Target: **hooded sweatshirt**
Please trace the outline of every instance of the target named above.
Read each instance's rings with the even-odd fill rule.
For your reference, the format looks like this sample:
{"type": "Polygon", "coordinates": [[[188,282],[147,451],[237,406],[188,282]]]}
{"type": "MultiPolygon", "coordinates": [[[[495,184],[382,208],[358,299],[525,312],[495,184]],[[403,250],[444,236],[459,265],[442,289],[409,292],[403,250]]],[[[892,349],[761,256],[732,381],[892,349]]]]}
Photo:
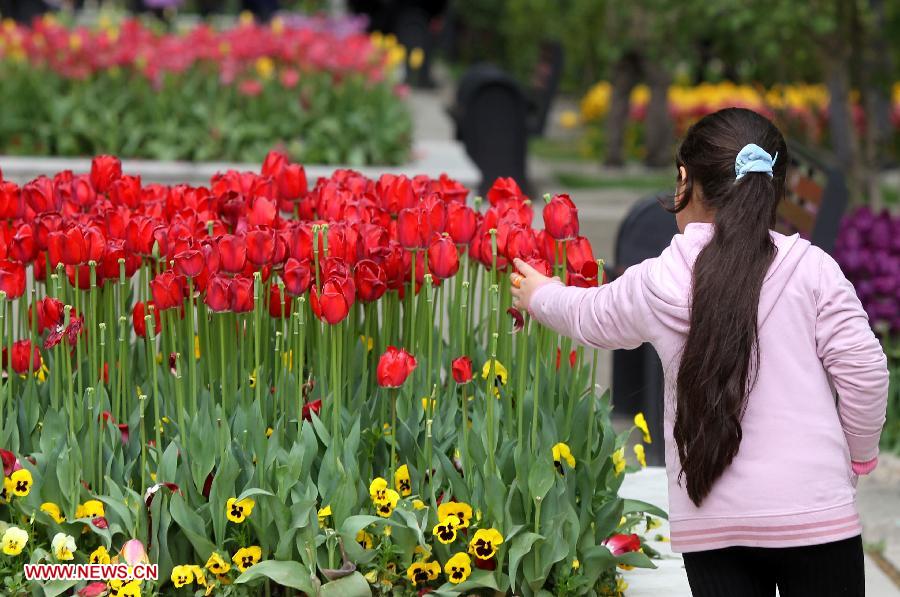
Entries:
{"type": "Polygon", "coordinates": [[[690,323],[692,271],[697,255],[713,236],[713,224],[690,223],[659,256],[629,268],[618,280],[594,289],[567,287],[556,281],[542,285],[533,293],[528,309],[539,322],[585,345],[603,349],[633,349],[649,341],[660,355],[665,375],[664,433],[672,545],[675,552],[691,552],[733,546],[786,547],[819,544],[852,537],[862,532],[855,504],[856,475],[852,463],[874,463],[886,414],[888,379],[887,360],[853,288],[831,256],[797,236],[770,232],[778,251],[762,285],[758,317],[760,366],[741,421],[742,437],[738,453],[698,508],[678,479],[681,468],[673,433],[677,374],[690,323]]]}

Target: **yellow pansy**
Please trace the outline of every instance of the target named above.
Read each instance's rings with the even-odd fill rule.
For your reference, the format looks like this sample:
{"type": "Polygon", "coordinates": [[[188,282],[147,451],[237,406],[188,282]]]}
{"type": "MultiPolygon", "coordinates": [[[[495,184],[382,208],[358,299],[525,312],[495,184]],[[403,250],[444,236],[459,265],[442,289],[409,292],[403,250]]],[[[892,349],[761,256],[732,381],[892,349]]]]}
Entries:
{"type": "Polygon", "coordinates": [[[378,570],[371,570],[363,576],[369,584],[376,584],[378,581],[378,570]]]}
{"type": "Polygon", "coordinates": [[[73,537],[64,533],[57,533],[53,538],[51,544],[52,551],[57,560],[62,561],[68,561],[74,559],[74,553],[77,548],[73,537]]]}
{"type": "Polygon", "coordinates": [[[450,583],[457,584],[465,581],[471,575],[471,559],[466,553],[460,552],[451,557],[444,565],[444,571],[450,583]]]}
{"type": "Polygon", "coordinates": [[[384,489],[385,499],[380,502],[375,502],[376,507],[376,511],[378,515],[385,518],[390,517],[400,498],[399,494],[395,491],[391,489],[384,489]]]}
{"type": "Polygon", "coordinates": [[[457,531],[460,528],[461,520],[454,515],[449,515],[433,527],[433,534],[441,543],[446,544],[452,543],[456,539],[457,531]]]}
{"type": "Polygon", "coordinates": [[[173,568],[170,578],[175,588],[180,588],[193,582],[194,576],[191,566],[187,565],[180,565],[173,568]]]}
{"type": "Polygon", "coordinates": [[[356,540],[359,545],[365,549],[372,549],[374,546],[374,537],[369,533],[362,529],[356,534],[356,540]]]}
{"type": "Polygon", "coordinates": [[[431,551],[427,548],[420,545],[417,545],[414,549],[414,555],[419,556],[419,559],[424,562],[430,560],[432,555],[431,551]]]}
{"type": "Polygon", "coordinates": [[[92,518],[105,516],[105,510],[103,502],[96,500],[89,500],[84,503],[77,506],[75,518],[92,518]]]}
{"type": "Polygon", "coordinates": [[[13,472],[12,473],[9,478],[11,482],[11,493],[20,497],[28,496],[33,485],[33,478],[31,472],[26,469],[20,469],[13,472]]]}
{"type": "Polygon", "coordinates": [[[424,562],[420,561],[412,563],[407,570],[407,576],[414,586],[423,583],[436,580],[442,568],[438,562],[424,562]]]}
{"type": "Polygon", "coordinates": [[[242,573],[252,566],[259,562],[262,556],[261,547],[257,546],[251,546],[249,547],[241,548],[233,555],[232,560],[236,566],[242,573]]]}
{"type": "Polygon", "coordinates": [[[246,498],[239,500],[233,497],[234,498],[229,498],[226,504],[226,515],[227,519],[235,523],[242,523],[252,512],[256,502],[251,498],[246,498]]]}
{"type": "Polygon", "coordinates": [[[29,538],[28,533],[24,530],[14,526],[7,528],[0,540],[0,544],[2,544],[2,550],[4,554],[11,556],[17,556],[22,552],[29,538]]]}
{"type": "Polygon", "coordinates": [[[326,506],[318,510],[317,514],[319,526],[321,528],[326,528],[326,519],[330,516],[332,516],[332,510],[330,505],[326,505],[326,506]]]}
{"type": "Polygon", "coordinates": [[[503,535],[496,529],[492,528],[488,529],[478,529],[469,544],[469,553],[481,560],[488,560],[492,558],[496,555],[499,545],[503,543],[504,539],[503,535]]]}
{"type": "Polygon", "coordinates": [[[257,379],[257,369],[254,369],[252,373],[250,373],[248,378],[249,380],[249,386],[250,388],[254,388],[256,387],[257,379]]]}
{"type": "Polygon", "coordinates": [[[661,523],[658,519],[651,516],[647,516],[645,520],[646,526],[646,530],[649,531],[660,527],[661,523]]]}
{"type": "Polygon", "coordinates": [[[645,450],[643,444],[634,444],[633,449],[634,453],[638,461],[642,467],[646,467],[646,463],[645,450]]]}
{"type": "Polygon", "coordinates": [[[614,471],[616,475],[620,474],[626,467],[626,463],[624,453],[624,447],[615,451],[612,455],[612,459],[614,467],[614,471]]]}
{"type": "Polygon", "coordinates": [[[222,558],[217,552],[213,552],[210,556],[204,567],[217,576],[227,573],[232,566],[222,558]]]}
{"type": "Polygon", "coordinates": [[[400,493],[401,496],[406,497],[412,494],[411,481],[408,467],[405,463],[397,469],[394,475],[394,481],[396,490],[400,493]]]}
{"type": "Polygon", "coordinates": [[[577,558],[572,560],[572,569],[574,570],[578,570],[580,567],[580,562],[577,558]]]}
{"type": "Polygon", "coordinates": [[[635,415],[634,419],[634,423],[636,427],[642,431],[643,435],[643,439],[644,443],[652,443],[652,441],[647,423],[643,413],[640,412],[635,415]]]}
{"type": "Polygon", "coordinates": [[[63,523],[65,520],[61,513],[60,507],[56,504],[52,502],[45,502],[40,505],[40,510],[48,514],[53,520],[59,524],[63,523]]]}
{"type": "Polygon", "coordinates": [[[471,506],[464,502],[444,502],[438,506],[438,519],[443,520],[450,516],[454,516],[460,521],[457,528],[462,529],[468,528],[470,522],[473,514],[473,510],[471,506]]]}
{"type": "Polygon", "coordinates": [[[426,505],[422,500],[418,499],[412,499],[412,504],[415,510],[421,510],[427,507],[426,506],[426,505]]]}
{"type": "Polygon", "coordinates": [[[384,478],[378,477],[371,482],[369,488],[370,497],[375,504],[379,504],[387,500],[387,489],[388,485],[387,482],[384,478]]]}
{"type": "Polygon", "coordinates": [[[267,427],[266,431],[265,432],[266,437],[269,438],[271,437],[274,431],[272,427],[267,427]]]}
{"type": "Polygon", "coordinates": [[[366,351],[369,352],[374,349],[374,338],[363,335],[360,335],[360,340],[362,344],[366,347],[366,351]]]}
{"type": "Polygon", "coordinates": [[[205,586],[206,584],[206,577],[204,569],[197,565],[191,565],[187,567],[189,567],[193,575],[195,581],[198,585],[205,586]]]}
{"type": "Polygon", "coordinates": [[[494,382],[494,389],[493,389],[495,396],[499,397],[499,387],[506,384],[508,380],[508,371],[498,360],[488,360],[484,365],[482,369],[482,379],[488,380],[493,363],[495,377],[494,382]]]}
{"type": "Polygon", "coordinates": [[[109,581],[108,585],[110,590],[110,597],[141,597],[141,592],[140,588],[141,580],[136,580],[126,581],[115,579],[109,581]]]}
{"type": "Polygon", "coordinates": [[[89,559],[90,564],[109,564],[111,560],[110,556],[105,546],[101,545],[90,554],[89,559]]]}
{"type": "Polygon", "coordinates": [[[561,462],[565,461],[572,469],[576,466],[576,462],[568,445],[562,442],[555,444],[552,448],[552,457],[557,470],[562,476],[564,473],[564,469],[561,462]]]}

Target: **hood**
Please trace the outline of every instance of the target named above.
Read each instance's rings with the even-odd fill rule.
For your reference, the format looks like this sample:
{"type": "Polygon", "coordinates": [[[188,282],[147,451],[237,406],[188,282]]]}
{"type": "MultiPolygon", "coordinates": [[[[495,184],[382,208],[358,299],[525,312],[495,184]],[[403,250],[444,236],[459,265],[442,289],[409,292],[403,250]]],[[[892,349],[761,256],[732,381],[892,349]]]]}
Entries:
{"type": "MultiPolygon", "coordinates": [[[[712,237],[714,225],[710,223],[692,223],[687,225],[683,233],[675,235],[671,243],[645,272],[644,290],[646,298],[664,325],[681,333],[686,333],[689,327],[692,274],[693,265],[699,253],[712,237]]],[[[771,234],[776,246],[776,255],[764,280],[760,299],[759,316],[760,327],[765,322],[810,246],[809,242],[800,238],[798,234],[788,236],[772,231],[771,234]]]]}

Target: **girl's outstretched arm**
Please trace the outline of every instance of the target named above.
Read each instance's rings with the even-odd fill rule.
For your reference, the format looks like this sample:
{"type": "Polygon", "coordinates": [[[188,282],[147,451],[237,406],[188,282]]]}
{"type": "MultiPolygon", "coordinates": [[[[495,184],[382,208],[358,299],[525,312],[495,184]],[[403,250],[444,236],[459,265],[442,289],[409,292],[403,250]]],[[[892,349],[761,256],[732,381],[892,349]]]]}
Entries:
{"type": "Polygon", "coordinates": [[[538,321],[561,334],[568,336],[585,345],[605,349],[634,349],[649,339],[645,329],[647,317],[641,284],[641,265],[631,267],[618,279],[608,284],[595,288],[581,288],[566,286],[557,278],[549,278],[517,258],[514,263],[519,273],[511,273],[512,293],[517,307],[528,310],[538,321]]]}
{"type": "Polygon", "coordinates": [[[817,299],[816,344],[818,354],[838,393],[838,410],[855,470],[862,475],[874,468],[881,431],[886,419],[889,374],[885,355],[869,324],[867,316],[851,284],[831,257],[823,253],[817,299]]]}

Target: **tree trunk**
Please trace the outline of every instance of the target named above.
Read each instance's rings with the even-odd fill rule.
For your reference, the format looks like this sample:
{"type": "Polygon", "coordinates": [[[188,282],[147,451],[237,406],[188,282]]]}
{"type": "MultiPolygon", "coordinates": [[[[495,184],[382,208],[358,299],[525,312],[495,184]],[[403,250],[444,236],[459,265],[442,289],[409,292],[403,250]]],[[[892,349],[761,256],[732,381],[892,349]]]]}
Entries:
{"type": "Polygon", "coordinates": [[[668,71],[657,61],[646,60],[644,64],[651,95],[647,109],[645,124],[646,139],[645,140],[646,152],[645,162],[647,166],[654,167],[672,166],[673,160],[673,146],[674,140],[673,125],[669,110],[668,93],[672,78],[668,71]]]}
{"type": "Polygon", "coordinates": [[[871,26],[861,37],[864,68],[860,69],[863,77],[862,92],[862,99],[866,115],[866,133],[863,168],[867,194],[873,206],[877,209],[882,203],[880,179],[879,174],[889,154],[892,128],[890,120],[892,71],[891,57],[885,33],[885,12],[883,0],[870,0],[869,4],[873,17],[871,26]]]}
{"type": "Polygon", "coordinates": [[[606,165],[616,167],[623,166],[625,161],[624,150],[624,142],[630,107],[630,96],[633,89],[639,80],[640,60],[636,54],[626,53],[615,64],[613,68],[611,97],[606,126],[606,165]]]}

